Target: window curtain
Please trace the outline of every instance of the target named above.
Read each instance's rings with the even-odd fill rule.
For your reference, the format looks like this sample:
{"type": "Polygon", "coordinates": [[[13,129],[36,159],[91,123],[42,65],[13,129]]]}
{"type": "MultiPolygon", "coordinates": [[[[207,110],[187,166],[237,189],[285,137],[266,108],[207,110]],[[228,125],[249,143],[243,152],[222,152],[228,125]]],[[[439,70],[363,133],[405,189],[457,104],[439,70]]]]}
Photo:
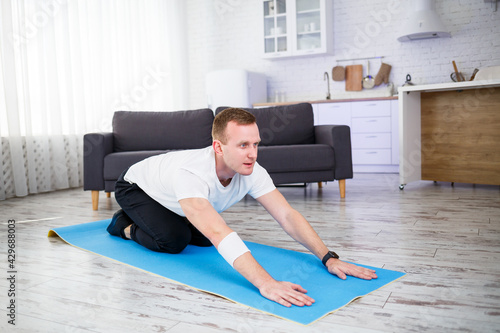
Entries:
{"type": "Polygon", "coordinates": [[[183,0],[0,0],[0,199],[79,186],[83,185],[83,134],[91,132],[110,132],[113,111],[124,110],[172,111],[187,108],[186,50],[183,0]]]}

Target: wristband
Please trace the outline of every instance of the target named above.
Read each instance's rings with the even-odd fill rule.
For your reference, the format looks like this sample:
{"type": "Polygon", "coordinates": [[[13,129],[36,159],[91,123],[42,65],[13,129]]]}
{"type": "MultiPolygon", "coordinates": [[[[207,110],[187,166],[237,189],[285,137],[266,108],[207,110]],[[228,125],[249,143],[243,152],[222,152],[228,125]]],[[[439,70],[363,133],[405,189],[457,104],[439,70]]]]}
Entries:
{"type": "Polygon", "coordinates": [[[234,268],[233,264],[236,259],[245,253],[250,251],[245,244],[237,234],[236,232],[232,232],[226,236],[219,244],[217,249],[220,255],[234,268]]]}

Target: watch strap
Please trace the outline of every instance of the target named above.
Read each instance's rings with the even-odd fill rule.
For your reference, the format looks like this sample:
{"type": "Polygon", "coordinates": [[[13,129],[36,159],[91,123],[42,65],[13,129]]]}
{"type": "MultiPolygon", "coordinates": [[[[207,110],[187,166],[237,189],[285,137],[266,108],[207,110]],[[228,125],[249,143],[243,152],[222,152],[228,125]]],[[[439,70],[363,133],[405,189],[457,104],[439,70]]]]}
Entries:
{"type": "Polygon", "coordinates": [[[323,265],[327,266],[326,265],[327,261],[331,258],[339,259],[339,257],[336,253],[332,251],[328,251],[326,255],[323,257],[322,261],[323,265]]]}

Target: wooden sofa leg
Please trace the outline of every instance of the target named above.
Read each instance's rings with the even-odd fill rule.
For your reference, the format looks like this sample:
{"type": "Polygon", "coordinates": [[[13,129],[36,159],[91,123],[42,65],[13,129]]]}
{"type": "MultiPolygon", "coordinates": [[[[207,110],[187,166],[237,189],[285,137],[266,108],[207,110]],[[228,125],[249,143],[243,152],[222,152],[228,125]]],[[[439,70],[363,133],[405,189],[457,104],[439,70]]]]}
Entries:
{"type": "Polygon", "coordinates": [[[92,199],[92,206],[93,210],[98,210],[99,196],[99,191],[91,191],[92,199]]]}
{"type": "Polygon", "coordinates": [[[318,182],[318,188],[322,188],[323,186],[322,187],[322,182],[318,182]]]}
{"type": "Polygon", "coordinates": [[[106,192],[106,197],[109,198],[111,197],[111,192],[106,192]]]}
{"type": "Polygon", "coordinates": [[[345,184],[345,179],[341,179],[337,182],[339,182],[339,186],[340,196],[341,198],[345,198],[345,188],[346,182],[345,184]]]}

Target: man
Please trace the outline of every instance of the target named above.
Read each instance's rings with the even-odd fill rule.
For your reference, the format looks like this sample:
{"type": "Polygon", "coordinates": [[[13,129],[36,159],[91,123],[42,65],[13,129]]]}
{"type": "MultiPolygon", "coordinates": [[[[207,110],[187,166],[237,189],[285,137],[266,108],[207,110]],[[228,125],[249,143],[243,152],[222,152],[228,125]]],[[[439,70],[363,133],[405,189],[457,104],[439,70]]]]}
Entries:
{"type": "Polygon", "coordinates": [[[303,245],[321,260],[330,272],[342,279],[346,279],[346,274],[368,280],[377,277],[374,271],[341,261],[334,252],[329,251],[317,234],[301,214],[292,208],[274,185],[269,175],[256,161],[260,138],[255,116],[242,109],[231,108],[223,111],[215,117],[212,131],[213,141],[212,146],[202,149],[173,152],[148,158],[132,166],[120,176],[116,184],[115,196],[122,209],[115,214],[108,228],[110,234],[133,240],[151,250],[178,254],[189,244],[200,246],[215,246],[224,259],[257,288],[263,296],[285,306],[310,306],[314,301],[301,286],[272,278],[254,258],[241,239],[225,222],[219,213],[225,210],[249,194],[261,204],[290,236],[303,245]]]}

